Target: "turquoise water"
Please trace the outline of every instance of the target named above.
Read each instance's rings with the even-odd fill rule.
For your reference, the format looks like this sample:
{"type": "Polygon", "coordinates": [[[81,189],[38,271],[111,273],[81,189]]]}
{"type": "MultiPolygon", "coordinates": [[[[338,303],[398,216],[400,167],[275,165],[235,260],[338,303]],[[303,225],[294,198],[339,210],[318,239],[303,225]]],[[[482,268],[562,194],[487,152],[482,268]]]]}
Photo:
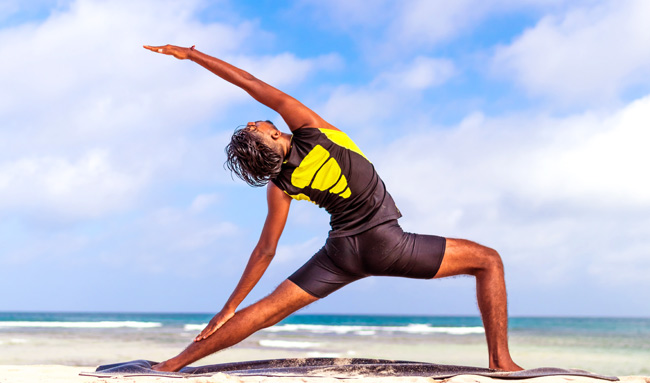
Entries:
{"type": "MultiPolygon", "coordinates": [[[[222,354],[221,358],[242,359],[314,356],[346,357],[350,356],[416,360],[448,364],[486,365],[485,335],[480,318],[458,316],[313,315],[298,314],[256,334],[235,349],[222,354]]],[[[67,364],[90,365],[111,362],[116,358],[139,359],[160,349],[162,358],[179,351],[207,324],[213,314],[117,313],[22,313],[0,312],[0,364],[67,364]],[[91,350],[97,344],[102,344],[103,349],[91,350]],[[124,354],[131,346],[133,355],[124,354]]],[[[526,367],[555,366],[579,368],[615,375],[650,375],[650,318],[584,318],[510,317],[509,330],[511,350],[515,359],[526,367]]]]}
{"type": "MultiPolygon", "coordinates": [[[[12,328],[52,328],[86,329],[117,328],[192,328],[206,324],[214,314],[182,313],[62,313],[40,312],[0,312],[0,331],[6,331],[12,328]]],[[[566,336],[570,337],[585,336],[633,338],[646,341],[650,340],[650,318],[578,318],[544,317],[510,317],[509,328],[512,335],[566,336]]],[[[471,329],[483,326],[479,317],[452,316],[398,316],[376,315],[340,315],[296,314],[282,321],[278,326],[299,325],[326,326],[319,328],[319,332],[330,330],[337,333],[340,328],[357,326],[360,330],[371,326],[380,332],[383,326],[393,331],[397,327],[421,326],[423,333],[435,328],[448,329],[471,329]]],[[[310,332],[310,327],[302,327],[302,331],[310,332]]]]}

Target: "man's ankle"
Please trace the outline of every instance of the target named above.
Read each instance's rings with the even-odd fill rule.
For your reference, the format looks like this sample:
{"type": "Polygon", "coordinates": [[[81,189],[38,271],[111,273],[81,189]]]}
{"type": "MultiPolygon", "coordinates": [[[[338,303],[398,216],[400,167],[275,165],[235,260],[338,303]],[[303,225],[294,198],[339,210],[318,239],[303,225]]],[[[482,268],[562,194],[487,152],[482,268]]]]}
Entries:
{"type": "Polygon", "coordinates": [[[178,367],[170,360],[168,360],[152,366],[152,369],[157,371],[174,372],[175,372],[181,369],[183,367],[178,367]]]}
{"type": "Polygon", "coordinates": [[[490,358],[489,368],[498,370],[509,371],[515,371],[522,370],[522,368],[514,362],[509,355],[507,357],[501,358],[490,358]]]}

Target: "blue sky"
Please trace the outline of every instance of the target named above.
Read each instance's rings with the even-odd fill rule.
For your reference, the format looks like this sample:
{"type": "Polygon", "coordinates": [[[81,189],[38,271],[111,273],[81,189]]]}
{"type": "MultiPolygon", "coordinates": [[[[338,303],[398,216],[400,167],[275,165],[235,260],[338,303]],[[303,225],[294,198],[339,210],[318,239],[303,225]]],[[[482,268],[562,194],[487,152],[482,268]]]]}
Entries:
{"type": "MultiPolygon", "coordinates": [[[[231,62],[300,99],[353,138],[374,163],[404,215],[400,222],[406,230],[474,240],[499,250],[505,262],[511,315],[650,316],[646,282],[650,271],[650,182],[647,176],[650,134],[650,4],[645,1],[425,1],[152,1],[36,1],[0,0],[0,237],[0,310],[217,312],[232,291],[257,240],[266,212],[265,192],[233,179],[223,168],[223,149],[233,129],[249,120],[270,119],[286,129],[280,117],[195,64],[157,55],[140,48],[144,44],[190,45],[231,62]]],[[[308,308],[305,312],[458,315],[478,315],[472,278],[431,281],[370,278],[351,285],[308,308]]],[[[328,214],[308,203],[292,203],[289,221],[272,265],[245,304],[265,296],[323,245],[328,229],[328,214]]]]}

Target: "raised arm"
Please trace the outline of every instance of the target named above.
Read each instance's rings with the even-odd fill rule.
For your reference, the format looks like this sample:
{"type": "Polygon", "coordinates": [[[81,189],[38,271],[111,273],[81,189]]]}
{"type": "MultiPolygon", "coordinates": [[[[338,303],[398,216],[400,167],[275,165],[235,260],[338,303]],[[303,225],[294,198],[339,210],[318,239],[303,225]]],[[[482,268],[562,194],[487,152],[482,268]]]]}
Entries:
{"type": "Polygon", "coordinates": [[[159,46],[151,46],[145,45],[144,48],[159,53],[173,56],[180,60],[188,59],[197,63],[223,79],[241,88],[250,94],[254,99],[279,113],[292,131],[307,126],[319,128],[325,128],[336,129],[317,114],[294,98],[255,77],[249,73],[217,58],[205,54],[193,48],[185,48],[171,45],[159,46]]]}
{"type": "Polygon", "coordinates": [[[248,263],[238,284],[221,311],[215,315],[203,331],[194,340],[199,341],[208,337],[217,330],[233,316],[237,308],[258,282],[266,270],[274,256],[279,239],[285,226],[291,202],[291,198],[278,188],[274,183],[270,182],[267,187],[268,214],[259,240],[250,257],[248,263]]]}

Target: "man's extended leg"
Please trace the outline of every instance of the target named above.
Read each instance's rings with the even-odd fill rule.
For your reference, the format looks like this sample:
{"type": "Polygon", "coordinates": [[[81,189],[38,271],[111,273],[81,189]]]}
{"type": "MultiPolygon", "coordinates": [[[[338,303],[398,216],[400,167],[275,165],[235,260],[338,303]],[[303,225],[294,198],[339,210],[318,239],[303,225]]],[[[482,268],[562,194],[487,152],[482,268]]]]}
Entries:
{"type": "Polygon", "coordinates": [[[238,343],[257,331],[273,325],[286,317],[290,314],[319,299],[306,292],[289,280],[286,280],[270,295],[251,305],[235,313],[235,315],[213,334],[206,339],[190,344],[185,350],[175,357],[155,366],[155,370],[168,371],[178,371],[183,367],[213,353],[238,343]]]}
{"type": "Polygon", "coordinates": [[[494,250],[467,240],[447,239],[445,254],[439,270],[435,278],[441,278],[464,274],[476,276],[478,305],[481,313],[486,334],[489,356],[489,364],[490,368],[512,371],[521,369],[511,358],[508,346],[508,328],[507,297],[504,276],[503,264],[498,253],[494,250]]]}

